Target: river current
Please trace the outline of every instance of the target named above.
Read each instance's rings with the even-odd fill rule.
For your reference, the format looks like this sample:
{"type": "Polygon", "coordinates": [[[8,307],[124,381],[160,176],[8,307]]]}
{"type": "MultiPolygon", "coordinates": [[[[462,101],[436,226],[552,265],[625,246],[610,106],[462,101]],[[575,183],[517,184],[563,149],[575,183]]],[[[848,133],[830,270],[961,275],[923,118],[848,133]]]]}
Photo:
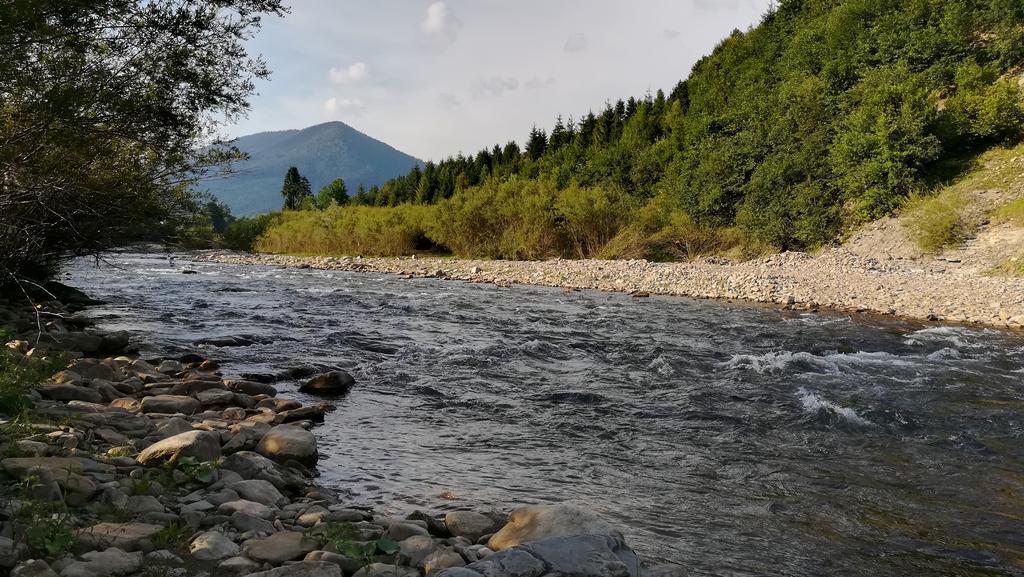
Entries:
{"type": "MultiPolygon", "coordinates": [[[[321,445],[320,482],[338,489],[347,501],[397,513],[574,501],[598,511],[620,528],[645,560],[682,564],[686,575],[851,575],[1023,575],[1024,559],[1024,335],[996,331],[827,314],[802,314],[749,305],[521,286],[509,288],[387,275],[192,262],[187,255],[122,253],[99,264],[81,259],[69,265],[65,281],[108,303],[90,311],[102,328],[129,330],[147,358],[197,352],[219,360],[226,375],[283,373],[294,366],[341,367],[355,375],[357,385],[316,430],[321,445]],[[246,335],[259,344],[229,348],[194,345],[202,337],[246,335]]],[[[318,400],[296,393],[297,381],[276,382],[281,393],[309,403],[318,400]]]]}

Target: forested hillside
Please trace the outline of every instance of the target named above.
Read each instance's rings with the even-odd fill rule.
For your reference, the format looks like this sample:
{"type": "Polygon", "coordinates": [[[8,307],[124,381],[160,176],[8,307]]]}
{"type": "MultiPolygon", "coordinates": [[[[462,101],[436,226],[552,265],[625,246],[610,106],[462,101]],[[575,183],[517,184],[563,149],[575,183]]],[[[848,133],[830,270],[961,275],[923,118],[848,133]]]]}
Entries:
{"type": "MultiPolygon", "coordinates": [[[[1024,69],[1024,3],[1015,0],[783,0],[751,31],[735,31],[671,90],[607,104],[603,111],[560,117],[550,129],[533,128],[523,146],[512,143],[426,165],[355,198],[356,203],[394,208],[389,212],[347,209],[318,214],[285,214],[264,237],[263,249],[296,252],[355,250],[350,239],[334,238],[363,227],[382,239],[387,229],[406,238],[399,253],[430,243],[467,256],[534,258],[554,255],[671,258],[735,247],[810,248],[836,241],[845,231],[889,213],[956,171],[972,155],[998,143],[1020,140],[1024,123],[1021,95],[1024,69]]],[[[379,248],[366,238],[359,250],[381,253],[397,251],[393,242],[379,248]]]]}

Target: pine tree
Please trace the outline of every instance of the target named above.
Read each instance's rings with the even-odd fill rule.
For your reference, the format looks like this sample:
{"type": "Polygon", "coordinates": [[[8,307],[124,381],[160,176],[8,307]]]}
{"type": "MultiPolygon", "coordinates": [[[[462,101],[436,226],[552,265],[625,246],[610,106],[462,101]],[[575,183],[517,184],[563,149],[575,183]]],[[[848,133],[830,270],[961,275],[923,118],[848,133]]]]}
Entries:
{"type": "Polygon", "coordinates": [[[289,210],[300,210],[306,198],[312,199],[312,195],[309,181],[299,173],[298,168],[293,166],[288,169],[285,177],[282,189],[282,195],[284,199],[284,209],[289,210]]]}

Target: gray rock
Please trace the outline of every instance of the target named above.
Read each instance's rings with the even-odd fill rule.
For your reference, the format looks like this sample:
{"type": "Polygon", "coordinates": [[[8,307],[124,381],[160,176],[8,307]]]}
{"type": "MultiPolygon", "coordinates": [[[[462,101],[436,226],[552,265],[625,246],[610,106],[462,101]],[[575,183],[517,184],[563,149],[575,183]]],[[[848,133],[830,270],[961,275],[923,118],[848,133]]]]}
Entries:
{"type": "Polygon", "coordinates": [[[337,564],[321,561],[303,561],[298,563],[292,564],[262,572],[250,574],[250,577],[343,577],[341,569],[337,564]]]}
{"type": "Polygon", "coordinates": [[[83,554],[80,561],[76,561],[61,570],[60,577],[103,577],[123,575],[136,571],[141,567],[143,556],[141,552],[129,553],[114,547],[101,551],[93,551],[83,554]]]}
{"type": "Polygon", "coordinates": [[[316,438],[312,433],[304,429],[290,425],[278,425],[269,430],[260,441],[257,447],[257,453],[277,462],[282,463],[293,460],[307,467],[316,467],[318,458],[316,438]]]}
{"type": "Polygon", "coordinates": [[[263,394],[272,397],[277,395],[277,389],[268,384],[251,381],[242,381],[227,381],[228,387],[236,391],[254,396],[263,394]]]}
{"type": "Polygon", "coordinates": [[[232,405],[235,401],[235,395],[232,391],[217,389],[212,389],[195,394],[195,397],[203,407],[219,406],[223,407],[232,405]]]}
{"type": "Polygon", "coordinates": [[[429,554],[423,561],[422,568],[425,574],[429,577],[445,569],[465,566],[466,562],[461,555],[452,549],[448,548],[440,548],[429,554]]]}
{"type": "Polygon", "coordinates": [[[211,432],[195,430],[173,436],[158,442],[148,447],[138,455],[137,461],[144,465],[166,461],[175,461],[181,457],[189,456],[201,461],[211,461],[221,456],[219,435],[211,432]]]}
{"type": "Polygon", "coordinates": [[[287,499],[279,492],[273,484],[264,480],[252,479],[236,483],[231,489],[238,493],[243,499],[256,502],[271,507],[280,507],[287,503],[287,499]]]}
{"type": "Polygon", "coordinates": [[[155,562],[159,563],[180,565],[184,563],[182,559],[170,551],[165,549],[163,550],[153,551],[145,555],[144,562],[155,562]]]}
{"type": "MultiPolygon", "coordinates": [[[[635,553],[628,548],[621,537],[604,535],[584,535],[582,536],[560,536],[523,544],[519,548],[546,563],[551,573],[566,575],[587,575],[597,577],[639,577],[640,563],[635,553]]],[[[498,553],[479,563],[484,563],[500,557],[503,553],[498,553]]]]}
{"type": "Polygon", "coordinates": [[[348,393],[355,383],[354,378],[348,373],[341,370],[333,371],[314,377],[301,386],[299,391],[307,394],[324,395],[342,395],[348,393]]]}
{"type": "Polygon", "coordinates": [[[501,523],[490,517],[477,512],[467,511],[454,511],[446,514],[445,519],[445,525],[452,536],[460,536],[465,537],[474,543],[483,536],[493,533],[501,528],[501,523]]]}
{"type": "Polygon", "coordinates": [[[19,553],[15,542],[11,539],[4,537],[0,537],[0,568],[9,568],[14,566],[18,562],[19,553]]]}
{"type": "Polygon", "coordinates": [[[100,392],[88,387],[69,384],[51,384],[49,385],[43,385],[38,388],[39,393],[45,398],[53,400],[68,402],[69,401],[82,401],[90,403],[103,403],[104,399],[100,392]]]}
{"type": "Polygon", "coordinates": [[[621,538],[621,533],[594,513],[575,505],[567,504],[549,506],[528,506],[517,509],[510,514],[509,522],[488,541],[488,548],[497,551],[510,548],[521,543],[559,536],[580,535],[609,535],[621,538]]]}
{"type": "Polygon", "coordinates": [[[325,551],[312,551],[305,557],[305,561],[319,561],[331,563],[339,566],[345,575],[351,575],[358,571],[363,566],[362,562],[341,554],[325,551]]]}
{"type": "Polygon", "coordinates": [[[225,560],[218,564],[218,575],[222,574],[247,575],[251,574],[260,568],[260,564],[244,556],[237,556],[225,560]]]}
{"type": "Polygon", "coordinates": [[[142,412],[147,414],[151,413],[166,414],[175,414],[180,413],[189,415],[195,412],[200,406],[200,402],[191,397],[178,395],[158,395],[142,399],[142,412]]]}
{"type": "Polygon", "coordinates": [[[310,552],[318,549],[318,541],[307,537],[301,532],[284,531],[276,533],[268,538],[248,541],[244,545],[245,553],[254,560],[268,562],[276,565],[303,557],[310,552]]]}
{"type": "Polygon", "coordinates": [[[357,571],[352,577],[419,577],[419,571],[415,568],[379,563],[373,563],[357,571]]]}
{"type": "Polygon", "coordinates": [[[175,375],[184,371],[184,367],[179,361],[173,360],[163,360],[157,368],[158,372],[171,375],[175,375]]]}
{"type": "Polygon", "coordinates": [[[257,453],[249,451],[240,451],[226,457],[221,469],[235,472],[245,479],[258,479],[270,482],[278,489],[286,488],[286,482],[284,477],[277,467],[274,462],[257,453]]]}
{"type": "Polygon", "coordinates": [[[31,560],[23,563],[14,568],[10,573],[10,577],[58,577],[57,572],[56,574],[44,560],[31,560]]]}
{"type": "Polygon", "coordinates": [[[402,564],[421,568],[424,561],[438,546],[430,536],[420,535],[414,535],[404,540],[399,543],[399,559],[402,564]]]}
{"type": "Polygon", "coordinates": [[[237,512],[240,512],[257,517],[262,519],[273,520],[275,516],[275,510],[272,508],[257,502],[241,500],[224,503],[218,507],[218,513],[225,515],[232,515],[237,512]]]}
{"type": "Polygon", "coordinates": [[[167,420],[156,428],[156,434],[165,439],[183,433],[188,432],[193,430],[192,424],[187,420],[180,417],[174,417],[167,420]]]}
{"type": "Polygon", "coordinates": [[[76,531],[75,535],[78,541],[86,546],[96,548],[113,547],[132,552],[140,547],[140,542],[148,540],[161,531],[163,527],[159,525],[143,523],[101,523],[76,531]]]}
{"type": "Polygon", "coordinates": [[[15,443],[15,446],[20,453],[26,457],[42,457],[46,456],[48,449],[48,445],[42,442],[27,440],[20,440],[15,443]]]}
{"type": "Polygon", "coordinates": [[[254,531],[269,534],[275,532],[275,528],[271,522],[261,517],[240,511],[236,511],[231,516],[231,523],[234,528],[241,532],[254,531]]]}
{"type": "Polygon", "coordinates": [[[205,561],[214,561],[236,556],[240,551],[240,547],[222,533],[211,531],[202,534],[195,538],[190,545],[189,551],[194,558],[205,561]]]}
{"type": "Polygon", "coordinates": [[[165,511],[163,504],[159,500],[152,496],[148,495],[142,495],[138,496],[133,496],[129,497],[125,506],[125,510],[137,514],[143,514],[153,512],[161,513],[165,511]]]}
{"type": "Polygon", "coordinates": [[[397,542],[401,542],[413,536],[425,536],[429,537],[428,531],[424,528],[418,525],[407,523],[394,522],[389,524],[384,533],[384,538],[397,542]]]}

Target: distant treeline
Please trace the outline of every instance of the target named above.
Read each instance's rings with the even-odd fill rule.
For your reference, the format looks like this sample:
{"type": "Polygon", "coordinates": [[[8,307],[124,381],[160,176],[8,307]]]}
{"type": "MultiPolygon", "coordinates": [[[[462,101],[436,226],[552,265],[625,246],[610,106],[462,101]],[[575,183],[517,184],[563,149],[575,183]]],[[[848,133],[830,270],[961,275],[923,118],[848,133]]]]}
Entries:
{"type": "Polygon", "coordinates": [[[357,191],[348,207],[324,212],[286,212],[263,234],[259,249],[287,252],[354,252],[398,254],[430,246],[460,255],[516,258],[614,256],[677,258],[702,250],[805,249],[832,243],[854,227],[894,211],[912,196],[922,194],[973,155],[997,143],[1020,140],[1024,123],[1021,94],[1024,70],[1024,2],[1009,0],[784,0],[748,32],[735,31],[670,91],[611,103],[599,112],[558,119],[550,130],[533,128],[522,148],[514,142],[428,164],[379,187],[357,191]],[[382,207],[373,212],[357,205],[382,207]]]}

